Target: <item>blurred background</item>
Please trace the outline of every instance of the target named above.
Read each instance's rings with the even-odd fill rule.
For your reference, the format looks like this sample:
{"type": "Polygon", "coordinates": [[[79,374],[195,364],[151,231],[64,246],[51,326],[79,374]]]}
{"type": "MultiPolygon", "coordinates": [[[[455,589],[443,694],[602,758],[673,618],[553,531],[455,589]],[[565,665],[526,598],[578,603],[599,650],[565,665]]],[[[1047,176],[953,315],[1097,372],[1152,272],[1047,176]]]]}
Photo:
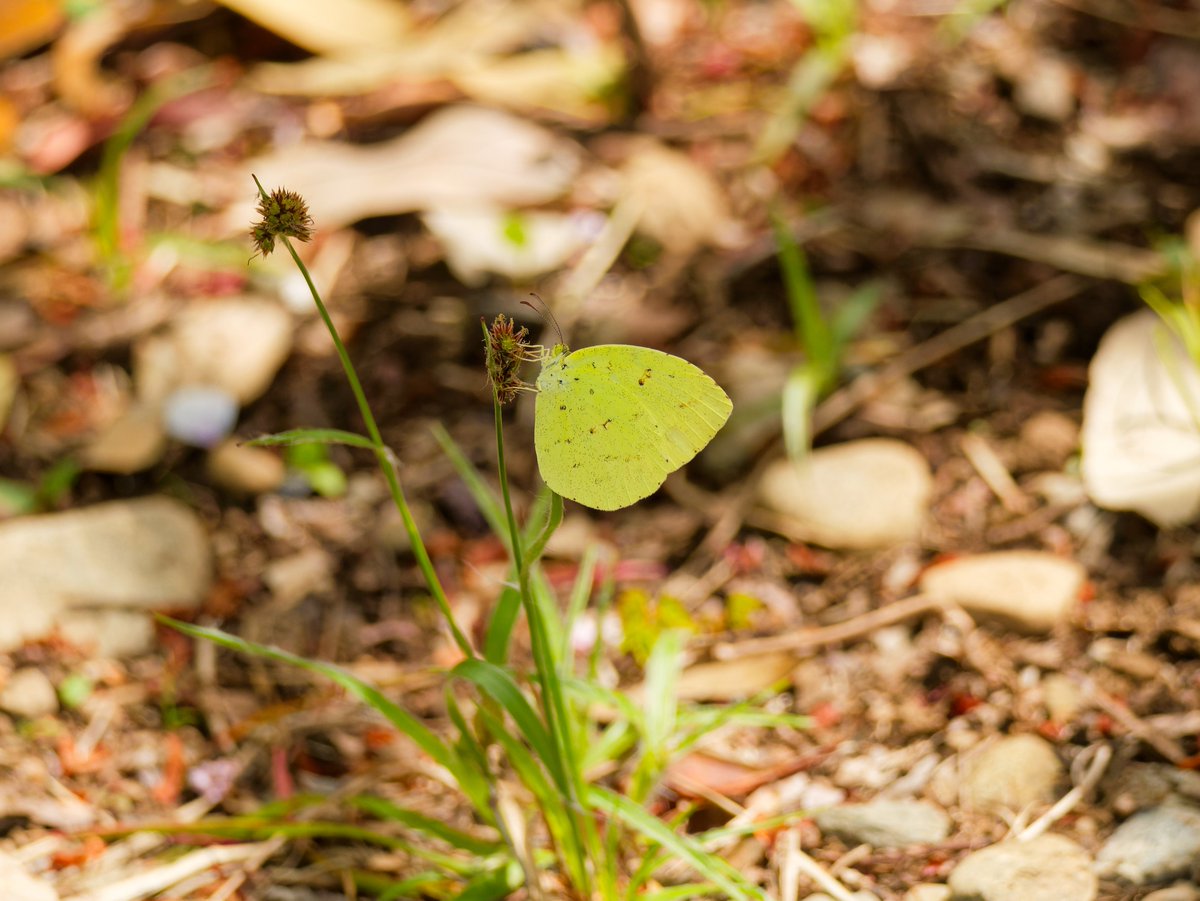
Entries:
{"type": "MultiPolygon", "coordinates": [[[[757,636],[846,617],[910,592],[924,566],[941,556],[1019,548],[1069,557],[1101,595],[1087,623],[1035,663],[1052,671],[1114,636],[1160,656],[1172,673],[1128,703],[1148,717],[1196,707],[1197,599],[1170,594],[1192,583],[1200,456],[1193,377],[1200,339],[1194,260],[1200,238],[1200,7],[1186,0],[242,0],[0,0],[0,651],[1,765],[33,774],[0,812],[5,833],[113,822],[114,809],[148,811],[234,787],[208,764],[240,754],[249,796],[352,769],[373,751],[370,729],[298,674],[216,656],[155,625],[148,610],[173,610],[306,655],[356,662],[432,710],[440,690],[413,672],[455,661],[371,455],[341,447],[250,448],[245,439],[300,426],[363,429],[329,337],[288,254],[258,255],[248,238],[260,181],[302,194],[315,221],[313,241],[298,246],[350,349],[437,566],[468,629],[480,630],[505,571],[503,551],[439,443],[446,434],[494,485],[494,427],[479,322],[505,312],[549,345],[559,333],[522,302],[539,295],[572,347],[627,342],[676,352],[706,370],[734,398],[734,417],[708,450],[654,500],[611,516],[570,506],[546,567],[554,585],[569,587],[585,547],[604,547],[617,590],[633,589],[614,654],[632,655],[668,617],[652,597],[679,597],[696,632],[746,627],[757,636]],[[890,445],[796,483],[793,469],[810,451],[865,439],[901,439],[890,445]],[[1092,361],[1105,331],[1139,309],[1139,320],[1107,369],[1092,361]],[[74,795],[51,801],[45,773],[67,780],[74,795]],[[1160,599],[1142,616],[1123,603],[1148,591],[1160,599]],[[1186,623],[1170,638],[1162,590],[1186,623]],[[321,726],[293,718],[307,708],[326,715],[321,726]]],[[[893,687],[899,697],[928,691],[936,723],[880,725],[851,687],[810,673],[812,690],[888,747],[931,735],[1016,678],[958,658],[960,647],[893,687]]],[[[509,464],[523,510],[537,488],[530,396],[509,413],[509,464]]],[[[1200,753],[1195,728],[1172,735],[1174,763],[1200,753]]],[[[1102,731],[1095,718],[1060,728],[1081,745],[1102,731]]],[[[985,729],[1027,717],[1007,699],[985,729]]],[[[1034,613],[1025,628],[1048,630],[1066,620],[1034,613]]],[[[1142,677],[1125,676],[1107,690],[1124,698],[1142,677]]],[[[1085,579],[1068,577],[1072,605],[1085,579]]]]}

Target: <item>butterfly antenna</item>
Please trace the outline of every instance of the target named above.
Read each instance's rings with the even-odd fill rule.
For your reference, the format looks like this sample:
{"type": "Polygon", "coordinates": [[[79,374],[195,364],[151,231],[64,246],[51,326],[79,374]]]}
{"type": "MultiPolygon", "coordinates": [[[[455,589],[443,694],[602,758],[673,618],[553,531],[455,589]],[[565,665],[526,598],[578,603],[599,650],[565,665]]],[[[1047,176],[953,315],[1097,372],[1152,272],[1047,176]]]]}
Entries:
{"type": "Polygon", "coordinates": [[[526,300],[522,300],[521,304],[526,306],[533,310],[543,317],[544,320],[548,318],[549,322],[553,325],[558,334],[559,340],[559,344],[566,346],[565,338],[558,322],[551,309],[540,296],[532,292],[530,296],[536,299],[541,306],[540,310],[538,307],[526,300]]]}

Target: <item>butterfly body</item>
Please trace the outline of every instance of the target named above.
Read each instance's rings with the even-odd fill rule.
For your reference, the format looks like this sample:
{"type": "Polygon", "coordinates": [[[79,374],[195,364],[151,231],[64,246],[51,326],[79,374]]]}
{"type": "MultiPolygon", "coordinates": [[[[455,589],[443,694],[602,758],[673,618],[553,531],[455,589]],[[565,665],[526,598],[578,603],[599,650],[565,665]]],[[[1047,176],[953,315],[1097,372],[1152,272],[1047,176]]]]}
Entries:
{"type": "Polygon", "coordinates": [[[684,465],[703,449],[727,420],[733,405],[723,390],[703,371],[683,359],[652,349],[628,345],[601,345],[570,352],[560,345],[548,354],[536,383],[535,442],[539,469],[546,484],[558,494],[595,509],[612,510],[631,505],[656,491],[670,473],[684,465]]]}

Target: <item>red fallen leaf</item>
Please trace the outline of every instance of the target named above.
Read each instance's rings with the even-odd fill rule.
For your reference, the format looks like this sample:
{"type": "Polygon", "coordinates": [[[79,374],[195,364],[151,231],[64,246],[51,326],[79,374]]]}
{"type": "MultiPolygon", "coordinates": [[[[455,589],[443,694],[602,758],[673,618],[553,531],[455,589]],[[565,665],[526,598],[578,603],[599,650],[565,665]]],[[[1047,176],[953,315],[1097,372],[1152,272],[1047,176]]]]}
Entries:
{"type": "Polygon", "coordinates": [[[826,552],[817,550],[806,544],[789,544],[786,550],[786,555],[790,563],[795,566],[799,574],[819,576],[828,575],[833,568],[833,555],[826,552]]]}
{"type": "Polygon", "coordinates": [[[97,745],[85,754],[81,754],[77,748],[73,737],[68,734],[63,734],[58,738],[56,751],[63,772],[68,775],[76,775],[94,773],[102,769],[110,759],[111,753],[101,745],[97,745]]]}
{"type": "Polygon", "coordinates": [[[1090,580],[1085,580],[1080,589],[1079,596],[1080,603],[1088,603],[1094,600],[1097,596],[1095,584],[1090,580]]]}
{"type": "Polygon", "coordinates": [[[1196,770],[1200,769],[1200,755],[1194,755],[1178,761],[1176,765],[1181,769],[1196,770]]]}
{"type": "Polygon", "coordinates": [[[963,716],[983,704],[983,700],[969,694],[956,693],[951,696],[950,712],[952,717],[963,716]]]}
{"type": "Polygon", "coordinates": [[[289,799],[295,795],[295,785],[288,767],[287,752],[283,747],[274,747],[271,752],[271,775],[275,797],[284,800],[289,799]]]}
{"type": "Polygon", "coordinates": [[[809,716],[811,716],[816,726],[823,728],[829,728],[836,725],[842,721],[842,713],[836,706],[829,702],[823,702],[816,705],[809,710],[809,716]]]}
{"type": "Polygon", "coordinates": [[[671,763],[665,772],[664,781],[682,797],[702,797],[704,792],[715,793],[728,797],[742,797],[761,787],[815,766],[827,755],[822,753],[797,756],[769,766],[752,766],[718,758],[703,752],[692,752],[671,763]]]}
{"type": "Polygon", "coordinates": [[[169,807],[178,803],[183,788],[186,768],[184,757],[184,745],[178,733],[167,733],[165,740],[166,752],[161,779],[151,792],[152,798],[159,803],[169,807]]]}
{"type": "Polygon", "coordinates": [[[1101,734],[1107,737],[1114,733],[1116,724],[1114,719],[1109,715],[1105,713],[1098,713],[1093,722],[1094,728],[1101,734]]]}
{"type": "Polygon", "coordinates": [[[395,743],[397,733],[393,730],[381,728],[369,728],[364,732],[363,737],[364,742],[368,750],[379,750],[386,747],[389,747],[395,743]]]}
{"type": "Polygon", "coordinates": [[[101,837],[95,834],[84,837],[82,841],[74,846],[56,851],[51,858],[52,869],[59,870],[71,867],[80,867],[96,860],[104,854],[107,849],[107,845],[101,837]]]}
{"type": "Polygon", "coordinates": [[[1063,734],[1064,728],[1062,724],[1047,720],[1038,724],[1037,728],[1037,732],[1049,741],[1056,742],[1060,740],[1063,734]]]}
{"type": "Polygon", "coordinates": [[[1040,386],[1052,391],[1062,391],[1079,389],[1087,386],[1087,376],[1085,367],[1078,365],[1062,365],[1044,367],[1037,375],[1037,380],[1040,386]]]}
{"type": "Polygon", "coordinates": [[[761,571],[766,555],[766,544],[760,540],[751,540],[743,543],[732,543],[726,547],[723,556],[737,574],[753,573],[761,571]]]}

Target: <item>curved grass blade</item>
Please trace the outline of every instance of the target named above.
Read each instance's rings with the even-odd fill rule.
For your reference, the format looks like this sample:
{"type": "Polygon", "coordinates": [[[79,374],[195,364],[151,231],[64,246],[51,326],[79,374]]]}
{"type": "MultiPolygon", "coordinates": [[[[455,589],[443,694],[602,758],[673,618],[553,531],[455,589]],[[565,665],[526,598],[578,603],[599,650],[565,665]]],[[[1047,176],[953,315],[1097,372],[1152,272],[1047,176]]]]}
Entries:
{"type": "Polygon", "coordinates": [[[506,850],[503,842],[497,839],[491,840],[475,837],[416,811],[402,807],[377,796],[369,795],[359,795],[347,799],[351,805],[379,819],[396,822],[414,830],[441,840],[454,847],[480,857],[486,857],[506,850]]]}
{"type": "Polygon", "coordinates": [[[282,446],[287,447],[305,444],[341,444],[371,450],[376,449],[370,439],[365,436],[344,430],[323,428],[302,428],[261,436],[242,443],[247,446],[282,446]]]}
{"type": "Polygon", "coordinates": [[[535,710],[510,674],[505,670],[477,658],[460,662],[452,671],[454,675],[471,682],[500,705],[512,718],[523,737],[544,762],[558,790],[568,796],[568,777],[562,765],[558,747],[535,710]]]}
{"type": "Polygon", "coordinates": [[[663,847],[688,864],[703,878],[737,901],[768,901],[768,896],[758,887],[746,880],[742,874],[722,859],[701,849],[691,840],[678,834],[661,821],[627,798],[599,786],[587,786],[587,802],[590,807],[607,812],[647,839],[663,847]]]}
{"type": "Polygon", "coordinates": [[[355,697],[372,707],[412,740],[431,758],[451,773],[459,787],[479,812],[490,822],[491,814],[488,804],[488,787],[481,775],[463,761],[454,750],[411,714],[383,695],[379,690],[339,667],[329,663],[310,660],[277,648],[254,643],[214,628],[198,626],[156,614],[159,621],[189,636],[209,641],[238,652],[290,664],[299,668],[326,676],[355,697]]]}

